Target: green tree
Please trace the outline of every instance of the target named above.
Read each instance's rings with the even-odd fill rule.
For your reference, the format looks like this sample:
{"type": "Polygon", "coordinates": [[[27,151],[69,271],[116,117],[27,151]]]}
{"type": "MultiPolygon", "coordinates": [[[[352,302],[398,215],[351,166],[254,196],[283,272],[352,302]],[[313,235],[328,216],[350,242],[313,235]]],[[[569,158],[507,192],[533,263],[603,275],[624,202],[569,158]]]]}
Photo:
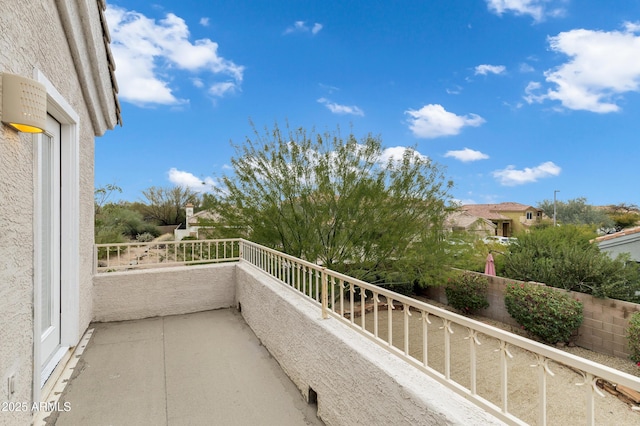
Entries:
{"type": "Polygon", "coordinates": [[[134,239],[139,235],[144,233],[148,233],[155,237],[161,233],[156,226],[144,221],[142,215],[138,212],[129,208],[128,203],[124,202],[119,203],[108,203],[102,206],[98,215],[96,215],[95,230],[95,237],[96,243],[119,243],[134,239]]]}
{"type": "Polygon", "coordinates": [[[122,188],[115,184],[107,184],[94,189],[94,199],[95,213],[99,214],[103,206],[108,203],[111,197],[115,193],[122,193],[122,188]]]}
{"type": "Polygon", "coordinates": [[[607,297],[633,301],[637,299],[635,292],[640,289],[640,278],[638,266],[625,255],[621,255],[613,259],[607,254],[600,251],[596,245],[589,242],[595,235],[588,226],[565,225],[561,227],[537,228],[526,234],[519,235],[517,243],[511,244],[505,254],[505,276],[517,280],[541,282],[549,286],[591,294],[597,297],[607,297]]]}
{"type": "Polygon", "coordinates": [[[626,228],[633,227],[640,223],[640,210],[637,205],[623,203],[616,205],[609,205],[606,209],[606,213],[614,223],[615,230],[620,231],[626,228]]]}
{"type": "MultiPolygon", "coordinates": [[[[591,225],[597,228],[612,228],[613,222],[604,211],[595,208],[587,203],[587,198],[580,197],[566,201],[556,201],[556,215],[557,223],[561,224],[584,225],[591,225]]],[[[542,209],[547,216],[553,218],[554,206],[553,200],[545,200],[538,203],[538,208],[542,209]]]]}
{"type": "Polygon", "coordinates": [[[199,204],[199,198],[197,194],[188,188],[179,186],[165,188],[153,186],[141,192],[145,202],[143,207],[145,219],[150,220],[159,225],[174,225],[184,223],[186,219],[185,205],[191,202],[195,206],[199,204]]]}
{"type": "Polygon", "coordinates": [[[231,160],[235,174],[222,177],[223,185],[216,194],[212,207],[221,218],[221,230],[229,236],[241,236],[336,270],[352,273],[360,278],[382,282],[406,283],[418,279],[423,282],[438,269],[442,269],[442,263],[433,260],[438,250],[430,250],[442,241],[441,232],[451,182],[446,182],[439,166],[412,149],[405,149],[400,158],[386,158],[380,138],[369,135],[359,140],[351,133],[344,139],[338,131],[320,133],[287,127],[283,133],[276,124],[273,129],[260,133],[254,127],[254,137],[246,139],[244,145],[234,145],[237,154],[231,160]],[[414,268],[405,268],[410,260],[414,268]]]}

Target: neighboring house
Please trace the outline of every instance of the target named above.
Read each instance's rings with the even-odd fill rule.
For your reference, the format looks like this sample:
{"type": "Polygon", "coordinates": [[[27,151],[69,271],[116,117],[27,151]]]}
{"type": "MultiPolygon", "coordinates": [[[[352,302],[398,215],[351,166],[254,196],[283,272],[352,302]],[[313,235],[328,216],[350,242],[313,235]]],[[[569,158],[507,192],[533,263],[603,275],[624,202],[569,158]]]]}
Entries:
{"type": "Polygon", "coordinates": [[[542,210],[534,207],[513,202],[506,202],[497,204],[471,204],[461,206],[460,210],[468,213],[474,216],[491,221],[496,227],[494,235],[509,237],[519,232],[525,231],[531,226],[541,221],[544,215],[542,210]]]}
{"type": "MultiPolygon", "coordinates": [[[[45,398],[51,372],[69,356],[92,320],[94,216],[94,139],[121,122],[114,71],[115,67],[108,45],[110,38],[103,13],[106,7],[104,0],[25,0],[2,3],[0,17],[0,114],[3,122],[0,128],[0,213],[1,219],[0,232],[0,402],[39,403],[45,398]],[[19,116],[27,123],[41,129],[44,133],[24,133],[19,116]]],[[[32,411],[1,412],[0,424],[31,424],[32,411]]]]}
{"type": "Polygon", "coordinates": [[[632,261],[640,262],[640,226],[620,231],[615,233],[606,235],[599,237],[594,240],[597,243],[600,250],[608,253],[615,258],[618,254],[625,253],[630,253],[632,261]]]}
{"type": "Polygon", "coordinates": [[[466,211],[455,211],[450,213],[445,220],[445,229],[451,232],[462,231],[481,237],[492,236],[496,235],[496,231],[497,225],[487,219],[473,215],[466,211]]]}
{"type": "Polygon", "coordinates": [[[206,230],[214,228],[213,224],[219,219],[218,215],[208,210],[203,210],[194,214],[194,206],[190,203],[185,206],[186,212],[186,228],[182,229],[175,229],[174,232],[175,240],[178,241],[188,236],[193,237],[205,239],[209,237],[206,235],[206,230]],[[201,230],[205,232],[200,232],[201,230]]]}

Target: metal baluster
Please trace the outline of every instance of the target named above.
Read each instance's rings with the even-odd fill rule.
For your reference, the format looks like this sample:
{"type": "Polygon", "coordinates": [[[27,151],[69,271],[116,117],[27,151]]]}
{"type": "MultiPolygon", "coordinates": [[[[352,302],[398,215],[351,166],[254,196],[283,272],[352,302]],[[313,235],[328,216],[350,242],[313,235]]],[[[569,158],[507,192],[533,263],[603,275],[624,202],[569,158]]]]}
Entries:
{"type": "Polygon", "coordinates": [[[309,284],[310,278],[310,269],[309,267],[305,267],[305,273],[303,276],[303,290],[302,292],[305,296],[307,293],[307,289],[309,284]]]}
{"type": "Polygon", "coordinates": [[[425,367],[428,366],[428,326],[431,322],[428,317],[429,317],[429,313],[425,311],[421,311],[422,326],[423,332],[423,364],[425,367]]]}
{"type": "Polygon", "coordinates": [[[450,380],[450,367],[451,361],[450,357],[451,353],[450,337],[453,333],[453,330],[451,328],[451,321],[444,318],[441,318],[443,322],[443,326],[439,328],[444,330],[444,343],[445,357],[444,361],[445,365],[445,371],[444,373],[446,380],[450,380]]]}
{"type": "Polygon", "coordinates": [[[412,315],[410,311],[410,307],[407,303],[403,304],[404,320],[404,353],[407,357],[409,354],[409,319],[412,315]]]}
{"type": "Polygon", "coordinates": [[[509,352],[508,347],[508,343],[501,340],[500,343],[500,348],[495,350],[494,352],[500,351],[500,359],[501,381],[502,412],[508,413],[508,373],[507,358],[512,359],[513,355],[509,352]]]}
{"type": "Polygon", "coordinates": [[[335,312],[335,278],[333,277],[329,277],[330,282],[331,286],[331,311],[334,312],[335,312]]]}
{"type": "Polygon", "coordinates": [[[476,389],[477,376],[476,361],[477,363],[476,354],[476,346],[482,345],[478,339],[477,331],[470,328],[468,328],[469,335],[464,339],[468,339],[470,343],[469,351],[470,355],[470,386],[471,394],[475,396],[477,392],[476,389]]]}
{"type": "Polygon", "coordinates": [[[601,392],[597,385],[597,377],[590,373],[585,372],[581,372],[583,379],[583,383],[576,383],[577,386],[587,385],[586,394],[586,400],[587,420],[586,424],[589,426],[595,426],[595,395],[599,395],[601,397],[605,397],[605,393],[601,392]]]}
{"type": "Polygon", "coordinates": [[[366,331],[366,322],[365,318],[366,314],[366,291],[364,288],[360,287],[361,303],[361,326],[364,332],[365,329],[366,331]]]}
{"type": "Polygon", "coordinates": [[[531,367],[537,367],[539,372],[538,376],[539,398],[539,411],[538,424],[543,426],[547,424],[547,409],[546,386],[547,375],[554,376],[554,373],[549,368],[548,363],[549,359],[540,354],[536,354],[536,364],[531,365],[531,367]]]}
{"type": "Polygon", "coordinates": [[[395,308],[394,306],[393,299],[389,297],[387,297],[387,301],[388,321],[388,345],[391,346],[393,345],[392,337],[393,335],[392,322],[393,324],[392,317],[393,317],[392,312],[395,308]]]}
{"type": "Polygon", "coordinates": [[[379,329],[378,320],[378,305],[380,302],[379,298],[379,294],[376,292],[373,293],[374,313],[374,335],[377,339],[378,337],[378,327],[379,329]]]}
{"type": "Polygon", "coordinates": [[[339,280],[340,298],[340,314],[341,318],[344,318],[344,282],[343,280],[339,280]]]}
{"type": "Polygon", "coordinates": [[[353,325],[354,321],[354,301],[355,291],[355,287],[353,283],[349,283],[350,287],[350,321],[353,325]]]}

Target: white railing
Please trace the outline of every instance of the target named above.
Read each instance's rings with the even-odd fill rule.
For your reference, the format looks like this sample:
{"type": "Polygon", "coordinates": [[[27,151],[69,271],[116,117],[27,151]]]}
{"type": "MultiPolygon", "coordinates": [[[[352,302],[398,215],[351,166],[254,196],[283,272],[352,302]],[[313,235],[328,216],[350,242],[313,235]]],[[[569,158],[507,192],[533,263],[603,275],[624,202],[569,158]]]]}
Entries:
{"type": "Polygon", "coordinates": [[[596,383],[599,379],[640,392],[640,378],[630,375],[451,312],[439,308],[256,244],[242,240],[240,247],[240,259],[257,267],[303,295],[321,308],[323,318],[333,317],[342,322],[507,423],[519,425],[533,423],[545,425],[554,420],[549,408],[555,397],[547,395],[562,393],[562,385],[553,380],[554,370],[559,371],[561,365],[570,367],[582,376],[583,394],[584,400],[571,400],[571,406],[554,407],[564,412],[578,406],[582,412],[573,423],[595,425],[596,397],[604,397],[596,383]],[[509,372],[514,373],[514,357],[519,357],[529,373],[529,380],[518,379],[517,383],[510,379],[509,372]],[[518,407],[511,407],[510,400],[524,393],[525,404],[518,400],[518,407]],[[477,368],[479,363],[489,363],[493,368],[477,368]]]}
{"type": "Polygon", "coordinates": [[[94,250],[94,273],[117,271],[122,270],[152,268],[158,267],[235,261],[239,261],[240,245],[240,239],[223,239],[219,240],[198,240],[164,241],[142,243],[96,244],[94,250]]]}

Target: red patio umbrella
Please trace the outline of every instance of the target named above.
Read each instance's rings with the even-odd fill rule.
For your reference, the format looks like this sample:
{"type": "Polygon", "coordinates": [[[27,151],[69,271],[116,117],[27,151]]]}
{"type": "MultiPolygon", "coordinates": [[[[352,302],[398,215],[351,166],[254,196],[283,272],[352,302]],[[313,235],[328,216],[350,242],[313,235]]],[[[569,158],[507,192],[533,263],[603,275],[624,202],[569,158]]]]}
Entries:
{"type": "Polygon", "coordinates": [[[493,257],[491,253],[489,253],[487,257],[485,267],[485,272],[483,272],[487,275],[491,275],[495,276],[496,274],[495,266],[493,257]]]}

